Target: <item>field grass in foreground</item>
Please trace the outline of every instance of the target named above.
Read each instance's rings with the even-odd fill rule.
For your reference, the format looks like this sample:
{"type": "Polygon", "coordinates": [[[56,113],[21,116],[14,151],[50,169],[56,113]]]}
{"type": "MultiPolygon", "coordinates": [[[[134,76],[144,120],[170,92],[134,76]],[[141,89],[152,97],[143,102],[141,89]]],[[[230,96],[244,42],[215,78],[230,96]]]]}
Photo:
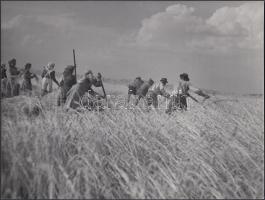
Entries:
{"type": "Polygon", "coordinates": [[[264,198],[264,97],[235,97],[219,96],[213,101],[206,102],[205,107],[190,101],[189,111],[182,113],[178,112],[170,116],[166,115],[163,110],[147,112],[138,108],[131,110],[107,110],[103,112],[67,113],[61,109],[56,107],[50,95],[40,101],[36,98],[23,96],[2,100],[2,110],[1,181],[1,198],[138,198],[251,198],[264,198]],[[28,117],[22,112],[24,105],[34,105],[42,103],[42,114],[37,117],[28,117]]]}

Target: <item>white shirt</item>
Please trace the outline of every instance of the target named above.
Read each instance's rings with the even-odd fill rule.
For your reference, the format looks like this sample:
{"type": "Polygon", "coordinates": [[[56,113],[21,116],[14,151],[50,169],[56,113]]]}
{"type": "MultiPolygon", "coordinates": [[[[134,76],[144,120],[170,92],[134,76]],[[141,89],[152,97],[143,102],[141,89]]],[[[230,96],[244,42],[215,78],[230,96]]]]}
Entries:
{"type": "Polygon", "coordinates": [[[163,95],[163,96],[167,94],[166,89],[165,91],[165,86],[160,82],[153,84],[149,90],[150,91],[151,91],[158,95],[163,95]]]}
{"type": "MultiPolygon", "coordinates": [[[[183,84],[187,84],[189,88],[189,91],[195,92],[195,93],[201,90],[193,86],[190,82],[186,82],[182,80],[179,80],[179,82],[181,82],[183,84]]],[[[179,88],[179,84],[175,86],[174,89],[171,94],[172,96],[175,95],[179,94],[183,94],[184,91],[181,90],[181,88],[179,88]]]]}

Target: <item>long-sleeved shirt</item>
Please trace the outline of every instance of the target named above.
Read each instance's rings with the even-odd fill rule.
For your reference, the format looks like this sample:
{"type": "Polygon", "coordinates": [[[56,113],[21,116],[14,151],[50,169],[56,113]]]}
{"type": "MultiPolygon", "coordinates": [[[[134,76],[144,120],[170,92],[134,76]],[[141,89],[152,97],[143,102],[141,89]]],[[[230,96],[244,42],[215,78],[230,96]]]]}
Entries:
{"type": "Polygon", "coordinates": [[[174,89],[171,94],[172,95],[182,94],[183,95],[188,95],[188,92],[191,91],[200,95],[201,94],[201,90],[195,87],[188,81],[179,80],[179,83],[178,84],[174,89]]]}
{"type": "Polygon", "coordinates": [[[80,102],[80,100],[83,96],[84,94],[90,90],[91,90],[91,86],[93,85],[97,87],[100,87],[102,84],[101,80],[95,77],[91,80],[85,77],[85,78],[82,79],[76,84],[68,91],[67,96],[66,105],[64,105],[68,108],[70,108],[70,107],[75,109],[79,105],[75,102],[80,102]]]}
{"type": "Polygon", "coordinates": [[[22,84],[24,89],[27,89],[32,90],[32,86],[31,79],[35,77],[36,76],[29,71],[27,71],[23,73],[23,84],[22,84]]]}
{"type": "Polygon", "coordinates": [[[18,67],[13,66],[12,68],[10,65],[7,71],[7,77],[12,78],[10,79],[14,78],[18,78],[18,76],[20,73],[20,71],[16,68],[18,67]]]}
{"type": "Polygon", "coordinates": [[[154,86],[153,84],[149,90],[150,91],[157,95],[161,95],[165,97],[169,97],[169,93],[165,90],[165,86],[163,86],[163,85],[160,81],[159,83],[155,83],[154,86]]]}
{"type": "Polygon", "coordinates": [[[131,83],[130,82],[129,87],[134,87],[137,91],[139,89],[144,82],[144,81],[140,79],[136,79],[131,83]]]}
{"type": "Polygon", "coordinates": [[[67,93],[73,85],[76,84],[76,80],[74,75],[70,74],[71,75],[63,76],[63,78],[60,83],[60,85],[63,89],[63,91],[64,89],[67,93]]]}
{"type": "Polygon", "coordinates": [[[59,84],[59,83],[56,79],[55,75],[55,71],[54,70],[50,71],[49,71],[45,69],[44,69],[42,73],[42,78],[45,78],[43,77],[48,78],[49,78],[53,80],[58,86],[59,84]]]}
{"type": "Polygon", "coordinates": [[[149,82],[147,81],[148,82],[144,82],[137,91],[137,95],[143,96],[147,96],[146,95],[148,91],[151,86],[149,82]]]}

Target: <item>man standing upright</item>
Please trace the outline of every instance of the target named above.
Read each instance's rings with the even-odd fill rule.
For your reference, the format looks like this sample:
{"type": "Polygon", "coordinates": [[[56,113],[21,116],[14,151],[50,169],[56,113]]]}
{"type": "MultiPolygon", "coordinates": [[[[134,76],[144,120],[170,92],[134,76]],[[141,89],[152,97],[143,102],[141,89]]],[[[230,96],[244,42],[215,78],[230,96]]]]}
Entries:
{"type": "Polygon", "coordinates": [[[173,110],[178,109],[183,110],[187,110],[187,97],[189,97],[190,96],[189,91],[191,91],[203,97],[206,99],[210,98],[210,96],[204,93],[203,92],[203,91],[191,85],[189,77],[187,73],[182,73],[181,75],[180,73],[180,78],[178,82],[178,84],[173,91],[171,97],[166,113],[168,113],[170,114],[173,110]]]}

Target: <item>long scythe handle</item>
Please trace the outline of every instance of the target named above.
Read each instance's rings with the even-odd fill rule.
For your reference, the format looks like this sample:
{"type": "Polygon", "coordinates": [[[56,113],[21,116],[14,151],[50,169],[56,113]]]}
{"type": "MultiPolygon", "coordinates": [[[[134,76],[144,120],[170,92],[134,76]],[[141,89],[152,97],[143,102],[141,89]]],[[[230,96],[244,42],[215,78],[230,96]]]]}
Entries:
{"type": "Polygon", "coordinates": [[[75,80],[77,81],[76,67],[76,63],[75,54],[75,50],[73,48],[73,56],[74,62],[75,76],[75,80]]]}
{"type": "Polygon", "coordinates": [[[101,81],[101,86],[103,91],[104,97],[107,101],[107,98],[104,86],[102,80],[101,81]]]}
{"type": "Polygon", "coordinates": [[[199,101],[188,93],[187,96],[189,97],[196,102],[199,103],[199,101]]]}

